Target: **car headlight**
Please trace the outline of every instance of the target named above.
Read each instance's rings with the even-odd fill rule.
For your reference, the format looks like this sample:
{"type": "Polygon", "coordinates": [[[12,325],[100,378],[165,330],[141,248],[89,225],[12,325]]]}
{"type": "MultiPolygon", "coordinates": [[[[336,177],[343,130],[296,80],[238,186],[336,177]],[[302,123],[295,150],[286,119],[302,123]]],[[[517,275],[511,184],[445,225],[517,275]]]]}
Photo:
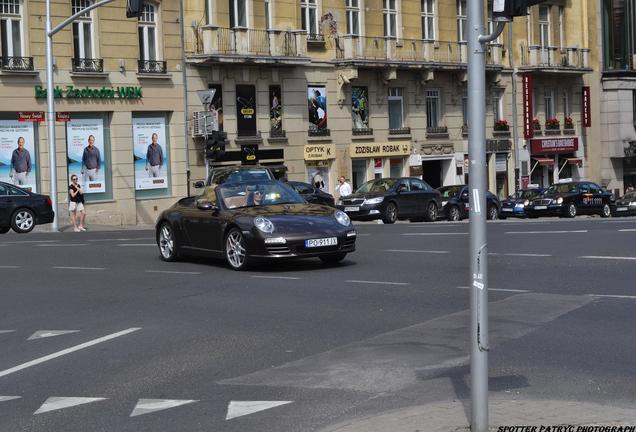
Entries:
{"type": "Polygon", "coordinates": [[[636,206],[636,201],[633,201],[629,203],[629,206],[636,206]]]}
{"type": "Polygon", "coordinates": [[[384,197],[377,197],[375,198],[365,199],[365,202],[364,200],[363,205],[372,205],[381,203],[384,199],[384,197]]]}
{"type": "Polygon", "coordinates": [[[264,217],[260,216],[254,218],[254,224],[261,232],[268,233],[272,233],[274,230],[274,226],[272,222],[268,219],[264,217]]]}
{"type": "Polygon", "coordinates": [[[523,206],[527,206],[531,203],[530,202],[529,200],[525,200],[523,204],[525,205],[523,206]]]}
{"type": "Polygon", "coordinates": [[[343,201],[342,198],[338,198],[337,203],[337,205],[343,205],[343,201]]]}
{"type": "Polygon", "coordinates": [[[556,203],[558,204],[562,204],[563,202],[563,197],[559,197],[556,199],[556,203]]]}
{"type": "Polygon", "coordinates": [[[339,210],[334,213],[334,216],[338,223],[339,223],[344,226],[349,226],[351,222],[349,217],[346,213],[339,210]]]}

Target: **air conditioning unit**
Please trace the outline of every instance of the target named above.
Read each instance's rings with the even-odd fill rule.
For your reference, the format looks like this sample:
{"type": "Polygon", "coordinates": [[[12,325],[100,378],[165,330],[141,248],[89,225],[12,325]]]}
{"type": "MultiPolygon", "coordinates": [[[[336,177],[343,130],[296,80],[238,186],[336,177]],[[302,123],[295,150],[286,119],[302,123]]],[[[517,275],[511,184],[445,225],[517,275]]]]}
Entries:
{"type": "Polygon", "coordinates": [[[218,130],[218,117],[217,113],[210,111],[199,111],[193,112],[192,119],[192,137],[203,137],[210,134],[214,131],[218,130]]]}

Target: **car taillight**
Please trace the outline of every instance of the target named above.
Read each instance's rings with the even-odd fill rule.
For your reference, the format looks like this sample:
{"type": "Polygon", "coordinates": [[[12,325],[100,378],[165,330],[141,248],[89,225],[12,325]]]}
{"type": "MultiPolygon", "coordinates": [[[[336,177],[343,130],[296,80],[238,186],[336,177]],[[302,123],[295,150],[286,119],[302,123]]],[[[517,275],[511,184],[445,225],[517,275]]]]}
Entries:
{"type": "Polygon", "coordinates": [[[47,204],[50,206],[52,206],[52,202],[51,198],[47,196],[46,199],[47,204]]]}

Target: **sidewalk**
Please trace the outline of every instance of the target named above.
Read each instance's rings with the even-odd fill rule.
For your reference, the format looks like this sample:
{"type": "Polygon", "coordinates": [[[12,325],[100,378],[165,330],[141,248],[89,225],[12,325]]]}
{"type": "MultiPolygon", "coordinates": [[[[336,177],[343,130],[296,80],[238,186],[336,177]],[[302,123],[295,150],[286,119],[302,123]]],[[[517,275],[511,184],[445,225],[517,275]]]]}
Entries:
{"type": "MultiPolygon", "coordinates": [[[[564,432],[576,432],[578,426],[636,426],[636,409],[621,408],[586,402],[547,400],[525,400],[493,399],[489,400],[489,423],[491,431],[507,430],[501,426],[537,426],[534,432],[540,431],[539,426],[551,426],[550,430],[544,427],[543,431],[556,432],[555,425],[574,426],[560,430],[564,432]]],[[[460,401],[454,400],[390,411],[373,416],[352,420],[325,428],[322,432],[469,432],[470,400],[460,401]]],[[[515,432],[532,432],[532,428],[523,429],[519,428],[515,432]]],[[[514,428],[506,431],[514,432],[514,428]]]]}
{"type": "MultiPolygon", "coordinates": [[[[87,231],[94,232],[130,231],[149,230],[154,230],[156,226],[147,224],[133,225],[105,225],[91,224],[86,226],[87,231]]],[[[39,225],[34,228],[33,233],[52,233],[50,224],[45,225],[39,225]]],[[[68,224],[58,226],[60,232],[73,232],[73,226],[68,224]]]]}

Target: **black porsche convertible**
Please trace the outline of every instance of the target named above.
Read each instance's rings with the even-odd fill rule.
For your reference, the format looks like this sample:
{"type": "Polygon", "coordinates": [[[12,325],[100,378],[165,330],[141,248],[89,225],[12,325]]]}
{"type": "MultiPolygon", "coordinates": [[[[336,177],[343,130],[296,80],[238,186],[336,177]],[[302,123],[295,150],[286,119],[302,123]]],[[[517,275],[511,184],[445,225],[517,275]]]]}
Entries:
{"type": "Polygon", "coordinates": [[[274,180],[257,180],[253,181],[206,186],[200,195],[182,199],[161,214],[156,225],[156,238],[162,260],[173,261],[184,255],[191,254],[224,257],[232,269],[243,270],[255,260],[317,257],[327,263],[337,263],[344,259],[347,254],[355,250],[356,232],[348,216],[342,211],[322,205],[308,203],[288,185],[274,180]]]}

